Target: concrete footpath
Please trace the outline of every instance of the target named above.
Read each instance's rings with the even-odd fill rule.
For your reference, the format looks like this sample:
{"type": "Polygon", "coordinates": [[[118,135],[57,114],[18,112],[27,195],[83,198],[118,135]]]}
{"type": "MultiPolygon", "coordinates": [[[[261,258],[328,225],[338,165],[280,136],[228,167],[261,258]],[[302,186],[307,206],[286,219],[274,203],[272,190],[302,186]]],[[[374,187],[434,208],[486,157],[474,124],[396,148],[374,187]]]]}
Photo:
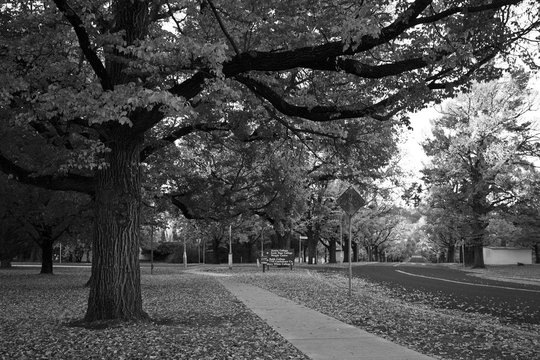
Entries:
{"type": "Polygon", "coordinates": [[[239,283],[229,278],[223,277],[218,280],[234,295],[282,336],[310,358],[316,360],[353,360],[378,360],[425,360],[434,359],[379,337],[296,303],[255,286],[239,283]]]}

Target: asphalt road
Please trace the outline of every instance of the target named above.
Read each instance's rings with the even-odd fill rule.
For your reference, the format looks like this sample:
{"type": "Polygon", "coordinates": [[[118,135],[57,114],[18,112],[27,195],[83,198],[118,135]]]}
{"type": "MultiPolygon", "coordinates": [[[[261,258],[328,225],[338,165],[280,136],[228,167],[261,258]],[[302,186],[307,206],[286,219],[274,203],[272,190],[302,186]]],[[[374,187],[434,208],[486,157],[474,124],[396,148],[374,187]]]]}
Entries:
{"type": "MultiPolygon", "coordinates": [[[[381,284],[388,288],[391,296],[401,298],[411,302],[427,303],[436,307],[450,309],[458,309],[468,312],[489,314],[500,318],[504,322],[540,324],[540,286],[528,285],[485,279],[470,275],[462,271],[439,266],[427,265],[406,265],[394,266],[386,264],[373,264],[353,267],[353,276],[363,278],[375,283],[381,284]]],[[[339,271],[344,271],[342,267],[339,271]]]]}

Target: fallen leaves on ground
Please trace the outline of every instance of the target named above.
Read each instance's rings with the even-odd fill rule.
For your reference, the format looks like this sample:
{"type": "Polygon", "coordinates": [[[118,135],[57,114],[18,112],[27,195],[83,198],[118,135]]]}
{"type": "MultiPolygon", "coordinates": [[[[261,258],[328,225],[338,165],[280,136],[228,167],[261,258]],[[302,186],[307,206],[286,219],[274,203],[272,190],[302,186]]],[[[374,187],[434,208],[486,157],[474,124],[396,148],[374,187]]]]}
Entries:
{"type": "Polygon", "coordinates": [[[526,329],[516,324],[506,324],[498,318],[490,315],[454,310],[439,309],[426,303],[412,303],[406,300],[389,296],[387,289],[360,279],[353,279],[353,296],[348,298],[348,279],[344,276],[332,273],[319,273],[302,270],[259,273],[248,273],[241,275],[236,275],[239,280],[261,287],[313,309],[420,352],[443,359],[521,359],[525,360],[540,359],[540,324],[527,324],[526,329]]]}
{"type": "Polygon", "coordinates": [[[271,329],[268,325],[246,308],[213,278],[185,273],[169,268],[155,270],[155,275],[143,275],[142,286],[144,307],[153,321],[146,322],[118,323],[92,329],[70,325],[71,321],[84,317],[89,290],[83,287],[89,276],[89,270],[79,269],[58,269],[55,276],[38,275],[36,269],[16,269],[0,271],[0,359],[176,359],[261,359],[307,359],[304,355],[271,329]]]}

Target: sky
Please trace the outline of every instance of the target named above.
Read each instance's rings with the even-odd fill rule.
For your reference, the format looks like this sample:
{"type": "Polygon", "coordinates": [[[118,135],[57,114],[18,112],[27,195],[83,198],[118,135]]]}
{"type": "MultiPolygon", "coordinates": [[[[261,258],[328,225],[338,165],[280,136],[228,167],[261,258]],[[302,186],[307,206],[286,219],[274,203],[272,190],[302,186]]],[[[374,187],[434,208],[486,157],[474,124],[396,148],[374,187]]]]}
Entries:
{"type": "Polygon", "coordinates": [[[403,169],[412,173],[410,176],[420,178],[420,171],[428,161],[428,158],[425,154],[420,144],[422,142],[431,135],[431,120],[436,118],[441,115],[432,106],[410,115],[411,126],[413,130],[404,132],[402,142],[400,147],[402,156],[400,164],[403,169]]]}
{"type": "MultiPolygon", "coordinates": [[[[429,160],[425,154],[420,144],[422,142],[431,135],[431,124],[432,120],[436,119],[441,115],[436,111],[441,108],[441,104],[437,105],[432,105],[414,114],[409,114],[413,130],[404,132],[400,148],[402,156],[400,164],[403,169],[411,173],[409,181],[413,182],[421,177],[420,171],[429,160]]],[[[540,76],[538,74],[531,79],[529,86],[536,92],[536,100],[539,106],[535,106],[535,111],[530,111],[523,118],[537,123],[540,130],[540,76]]]]}

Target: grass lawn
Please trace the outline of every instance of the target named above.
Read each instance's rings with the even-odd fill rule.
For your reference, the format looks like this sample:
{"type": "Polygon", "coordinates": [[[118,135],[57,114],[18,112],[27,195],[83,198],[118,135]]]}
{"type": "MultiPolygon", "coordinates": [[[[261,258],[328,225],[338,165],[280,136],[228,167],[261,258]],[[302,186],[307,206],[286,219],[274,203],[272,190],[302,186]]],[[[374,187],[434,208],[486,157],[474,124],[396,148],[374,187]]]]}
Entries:
{"type": "Polygon", "coordinates": [[[532,280],[540,281],[540,264],[533,264],[531,265],[518,266],[516,265],[500,265],[488,266],[484,269],[466,269],[466,271],[475,273],[479,275],[487,277],[500,278],[500,280],[505,280],[510,279],[513,281],[522,282],[526,283],[532,280]]]}
{"type": "Polygon", "coordinates": [[[39,268],[17,268],[0,271],[0,360],[30,359],[212,359],[306,359],[303,355],[233,297],[214,278],[185,273],[173,267],[156,267],[154,276],[148,275],[149,270],[144,267],[142,283],[144,307],[154,321],[138,323],[117,324],[91,329],[69,326],[70,321],[84,317],[89,290],[83,287],[89,276],[89,269],[79,268],[57,268],[54,275],[38,275],[39,268]]]}

